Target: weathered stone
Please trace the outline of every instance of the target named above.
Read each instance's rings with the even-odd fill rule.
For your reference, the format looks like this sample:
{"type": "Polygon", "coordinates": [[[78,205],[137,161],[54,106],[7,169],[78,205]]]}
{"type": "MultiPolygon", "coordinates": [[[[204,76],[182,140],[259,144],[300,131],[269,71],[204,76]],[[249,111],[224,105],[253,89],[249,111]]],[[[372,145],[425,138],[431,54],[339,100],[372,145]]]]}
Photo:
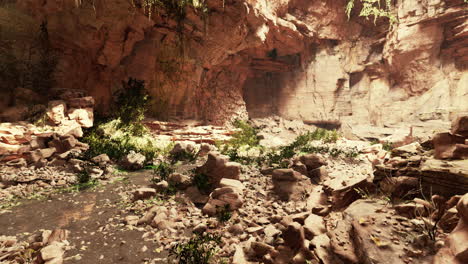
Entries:
{"type": "Polygon", "coordinates": [[[109,163],[110,161],[110,159],[107,154],[101,154],[97,156],[96,156],[91,159],[91,161],[97,164],[109,163]]]}
{"type": "Polygon", "coordinates": [[[202,194],[197,187],[193,186],[190,186],[192,187],[188,187],[185,191],[185,194],[193,203],[198,204],[206,204],[210,196],[202,194]]]}
{"type": "Polygon", "coordinates": [[[139,153],[135,153],[134,151],[131,151],[128,155],[124,156],[119,163],[120,166],[125,169],[130,170],[137,170],[142,169],[144,165],[146,160],[145,156],[139,153]]]}
{"type": "Polygon", "coordinates": [[[452,135],[449,133],[439,133],[433,137],[433,142],[435,150],[434,156],[438,159],[463,159],[468,158],[468,147],[465,143],[465,138],[463,137],[452,135]]]}
{"type": "Polygon", "coordinates": [[[237,193],[242,193],[245,188],[245,186],[240,181],[232,179],[222,178],[219,185],[221,188],[225,187],[229,187],[237,190],[239,192],[237,193]]]}
{"type": "Polygon", "coordinates": [[[178,173],[172,173],[172,174],[168,176],[168,182],[173,185],[180,189],[184,189],[188,188],[191,184],[192,182],[190,177],[189,176],[178,173]]]}
{"type": "Polygon", "coordinates": [[[92,127],[94,122],[94,115],[93,110],[92,108],[88,108],[78,109],[72,108],[68,110],[68,118],[71,120],[75,120],[79,125],[83,127],[88,128],[92,127]]]}
{"type": "Polygon", "coordinates": [[[306,155],[300,156],[300,158],[299,158],[302,163],[307,166],[307,169],[310,170],[316,169],[322,166],[326,166],[327,164],[327,162],[324,157],[318,154],[308,154],[306,155]]]}
{"type": "Polygon", "coordinates": [[[56,149],[54,148],[48,148],[44,149],[38,149],[30,152],[29,159],[30,162],[35,163],[42,159],[46,159],[51,157],[56,151],[56,149]]]}
{"type": "Polygon", "coordinates": [[[302,200],[306,197],[307,193],[312,189],[312,185],[309,178],[297,172],[292,169],[278,169],[273,171],[273,177],[272,175],[273,183],[273,187],[274,192],[278,195],[280,199],[285,200],[296,200],[294,201],[302,200]]]}
{"type": "Polygon", "coordinates": [[[285,242],[285,245],[293,249],[299,249],[304,247],[305,240],[305,236],[303,227],[298,223],[296,222],[292,222],[294,223],[289,224],[285,231],[283,231],[282,236],[285,242]]]}
{"type": "Polygon", "coordinates": [[[241,207],[243,203],[243,201],[237,189],[229,187],[216,188],[211,194],[210,198],[207,203],[202,210],[205,214],[212,216],[216,214],[220,210],[228,210],[232,211],[237,209],[241,207]]]}
{"type": "Polygon", "coordinates": [[[63,101],[58,100],[56,101],[50,101],[49,104],[48,109],[46,113],[49,119],[52,123],[56,125],[61,124],[63,120],[65,120],[66,103],[63,101]]]}
{"type": "Polygon", "coordinates": [[[451,133],[454,135],[460,135],[458,136],[468,137],[468,115],[463,115],[465,116],[460,116],[455,119],[454,120],[452,123],[451,133]]]}
{"type": "Polygon", "coordinates": [[[204,174],[209,177],[211,185],[215,187],[219,186],[219,182],[220,182],[222,178],[233,179],[238,180],[241,173],[241,164],[234,162],[229,162],[227,157],[222,155],[217,152],[208,152],[208,158],[206,162],[203,166],[196,168],[197,173],[204,174]]]}
{"type": "Polygon", "coordinates": [[[134,193],[134,199],[137,200],[147,199],[152,197],[156,195],[157,193],[156,189],[150,188],[138,188],[134,193]]]}
{"type": "Polygon", "coordinates": [[[322,234],[326,232],[325,222],[324,222],[323,218],[319,216],[314,214],[310,214],[304,221],[304,229],[306,237],[306,238],[310,240],[314,237],[322,234]]]}

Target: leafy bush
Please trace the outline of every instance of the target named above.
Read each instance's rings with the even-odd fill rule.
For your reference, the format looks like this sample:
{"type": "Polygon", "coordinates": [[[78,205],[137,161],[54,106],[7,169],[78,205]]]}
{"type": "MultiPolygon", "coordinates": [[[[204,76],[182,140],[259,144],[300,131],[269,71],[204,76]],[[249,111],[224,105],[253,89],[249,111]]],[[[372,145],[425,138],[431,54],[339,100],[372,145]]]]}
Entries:
{"type": "Polygon", "coordinates": [[[157,165],[148,167],[146,168],[153,169],[154,174],[158,177],[155,177],[151,180],[156,183],[161,181],[163,180],[167,180],[169,175],[173,173],[174,171],[174,169],[172,165],[168,163],[164,162],[162,162],[157,165]]]}
{"type": "Polygon", "coordinates": [[[229,204],[227,204],[223,207],[218,207],[217,210],[216,214],[217,218],[220,222],[226,222],[230,220],[232,216],[232,212],[231,212],[229,204]]]}
{"type": "Polygon", "coordinates": [[[84,154],[84,158],[88,160],[98,155],[105,153],[112,159],[118,160],[120,159],[132,151],[143,154],[148,162],[152,161],[157,154],[163,152],[162,143],[157,141],[149,135],[138,136],[134,136],[133,132],[129,132],[124,129],[119,129],[120,125],[120,121],[114,120],[93,128],[85,133],[82,141],[89,144],[89,149],[84,154]]]}
{"type": "Polygon", "coordinates": [[[221,237],[217,235],[213,234],[195,234],[190,240],[184,243],[177,243],[174,247],[170,249],[169,256],[171,257],[175,257],[179,264],[207,264],[212,263],[219,246],[221,242],[221,237]]]}
{"type": "Polygon", "coordinates": [[[192,181],[195,186],[200,190],[200,192],[207,194],[212,190],[212,186],[209,180],[210,178],[206,175],[202,173],[198,173],[196,174],[195,174],[192,181]]]}
{"type": "Polygon", "coordinates": [[[143,126],[141,122],[143,121],[148,104],[149,100],[149,96],[145,88],[144,81],[130,78],[126,84],[123,84],[123,90],[121,90],[116,102],[117,111],[115,112],[117,113],[116,117],[121,121],[120,128],[123,128],[129,131],[132,135],[140,136],[147,132],[146,127],[143,126]]]}

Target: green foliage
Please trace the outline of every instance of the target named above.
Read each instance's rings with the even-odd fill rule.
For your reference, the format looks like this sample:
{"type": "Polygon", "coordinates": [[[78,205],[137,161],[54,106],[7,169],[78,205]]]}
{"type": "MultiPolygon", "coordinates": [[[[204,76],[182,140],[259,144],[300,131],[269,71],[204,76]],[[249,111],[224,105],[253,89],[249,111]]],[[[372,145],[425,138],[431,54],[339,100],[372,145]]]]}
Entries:
{"type": "Polygon", "coordinates": [[[145,116],[149,100],[149,97],[145,87],[144,81],[130,78],[126,84],[124,82],[123,86],[124,88],[118,96],[116,103],[117,112],[116,118],[121,119],[120,128],[125,128],[134,135],[140,136],[147,132],[146,128],[141,124],[145,116]]]}
{"type": "Polygon", "coordinates": [[[378,18],[388,18],[391,27],[398,21],[395,15],[392,10],[392,0],[349,0],[345,8],[346,13],[349,19],[352,12],[355,7],[355,1],[359,1],[362,5],[362,9],[358,12],[360,17],[364,17],[368,19],[369,17],[373,17],[375,24],[378,18]]]}
{"type": "Polygon", "coordinates": [[[263,148],[259,145],[260,141],[257,136],[258,131],[247,123],[247,122],[239,120],[234,121],[234,125],[239,131],[235,132],[230,140],[226,142],[217,142],[216,144],[221,153],[228,156],[231,161],[235,161],[243,163],[258,163],[259,161],[258,157],[252,157],[248,155],[240,155],[240,152],[248,152],[251,150],[256,150],[261,153],[263,152],[263,148]]]}
{"type": "Polygon", "coordinates": [[[221,237],[217,235],[213,234],[195,234],[190,240],[184,243],[177,243],[174,247],[170,249],[169,256],[173,257],[177,260],[179,264],[207,264],[212,263],[219,246],[221,242],[221,237]]]}
{"type": "Polygon", "coordinates": [[[155,175],[155,176],[152,180],[152,182],[156,183],[161,181],[163,180],[167,180],[169,175],[173,173],[175,170],[171,164],[165,162],[160,162],[158,165],[145,167],[151,170],[152,168],[155,175]]]}
{"type": "Polygon", "coordinates": [[[240,129],[240,131],[236,132],[232,135],[232,139],[228,141],[227,145],[231,146],[235,148],[238,148],[244,145],[251,146],[249,147],[254,147],[259,145],[259,140],[257,135],[258,131],[247,123],[247,122],[241,120],[237,120],[234,122],[234,126],[238,129],[240,129]]]}
{"type": "Polygon", "coordinates": [[[81,140],[89,145],[89,149],[84,153],[84,157],[87,161],[100,154],[107,154],[112,159],[118,160],[133,151],[143,154],[148,162],[152,160],[160,151],[150,139],[144,138],[138,141],[135,137],[128,133],[124,132],[119,136],[111,137],[102,132],[98,126],[97,128],[90,130],[81,140]],[[143,140],[143,143],[138,142],[143,140]]]}
{"type": "Polygon", "coordinates": [[[198,173],[196,174],[195,174],[192,181],[195,186],[199,189],[201,193],[209,194],[212,189],[212,186],[210,182],[210,178],[206,175],[202,173],[198,173]]]}
{"type": "Polygon", "coordinates": [[[382,145],[383,145],[383,149],[387,151],[392,151],[394,147],[392,143],[388,142],[383,142],[382,145]]]}
{"type": "Polygon", "coordinates": [[[314,131],[306,133],[298,136],[292,143],[286,146],[283,146],[276,150],[266,153],[264,161],[270,166],[275,165],[282,168],[288,166],[286,160],[292,158],[297,153],[328,153],[334,157],[341,155],[354,158],[359,154],[356,150],[347,151],[335,148],[329,147],[325,145],[321,146],[311,146],[309,143],[312,141],[322,140],[325,143],[333,143],[337,141],[340,136],[336,130],[332,130],[332,131],[319,128],[314,131]]]}
{"type": "Polygon", "coordinates": [[[230,220],[232,216],[232,212],[231,212],[229,204],[224,205],[226,206],[221,207],[217,207],[216,216],[219,221],[224,223],[230,220]]]}

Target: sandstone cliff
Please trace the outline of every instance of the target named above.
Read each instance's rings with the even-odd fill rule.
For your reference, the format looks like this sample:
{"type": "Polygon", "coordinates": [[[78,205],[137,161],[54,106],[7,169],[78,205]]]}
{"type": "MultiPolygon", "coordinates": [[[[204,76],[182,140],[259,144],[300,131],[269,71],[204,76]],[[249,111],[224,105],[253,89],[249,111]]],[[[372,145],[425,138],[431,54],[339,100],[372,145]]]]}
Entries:
{"type": "Polygon", "coordinates": [[[339,120],[351,124],[390,125],[434,120],[449,121],[455,114],[468,111],[468,40],[467,5],[461,0],[395,0],[399,22],[391,30],[385,21],[372,22],[354,15],[349,21],[344,11],[345,0],[312,1],[308,0],[206,0],[207,12],[188,7],[185,20],[177,22],[164,9],[152,10],[151,17],[139,1],[125,0],[18,0],[16,5],[39,21],[46,21],[53,47],[59,51],[60,57],[56,73],[57,87],[85,90],[96,99],[97,107],[106,112],[112,99],[112,93],[128,76],[145,80],[154,100],[151,112],[155,117],[164,118],[198,119],[213,123],[222,123],[237,118],[256,117],[274,114],[307,120],[339,120]]]}

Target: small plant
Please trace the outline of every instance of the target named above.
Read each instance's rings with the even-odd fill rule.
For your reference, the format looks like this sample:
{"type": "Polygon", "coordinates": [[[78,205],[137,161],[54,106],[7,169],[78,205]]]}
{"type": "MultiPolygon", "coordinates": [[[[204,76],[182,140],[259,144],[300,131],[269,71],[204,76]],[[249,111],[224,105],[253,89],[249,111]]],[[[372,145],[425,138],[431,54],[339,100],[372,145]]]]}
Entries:
{"type": "Polygon", "coordinates": [[[382,145],[384,150],[388,151],[392,151],[394,147],[392,143],[388,142],[383,142],[382,145]]]}
{"type": "Polygon", "coordinates": [[[232,216],[232,212],[231,212],[229,204],[224,205],[226,206],[221,207],[217,207],[216,215],[218,220],[223,223],[228,221],[230,220],[232,216]]]}
{"type": "Polygon", "coordinates": [[[145,168],[149,169],[153,169],[153,173],[157,176],[152,179],[152,182],[156,183],[161,181],[163,180],[167,180],[168,176],[174,172],[174,169],[172,165],[168,163],[164,162],[162,162],[155,166],[149,166],[145,168]]]}
{"type": "Polygon", "coordinates": [[[219,246],[221,242],[221,237],[215,234],[195,234],[190,240],[184,243],[177,243],[174,247],[170,249],[169,256],[173,257],[177,260],[179,264],[208,264],[212,262],[218,250],[219,246]]]}
{"type": "Polygon", "coordinates": [[[207,194],[212,190],[212,186],[210,182],[210,178],[206,175],[202,173],[198,173],[194,175],[193,179],[193,183],[200,191],[201,192],[207,194]]]}

